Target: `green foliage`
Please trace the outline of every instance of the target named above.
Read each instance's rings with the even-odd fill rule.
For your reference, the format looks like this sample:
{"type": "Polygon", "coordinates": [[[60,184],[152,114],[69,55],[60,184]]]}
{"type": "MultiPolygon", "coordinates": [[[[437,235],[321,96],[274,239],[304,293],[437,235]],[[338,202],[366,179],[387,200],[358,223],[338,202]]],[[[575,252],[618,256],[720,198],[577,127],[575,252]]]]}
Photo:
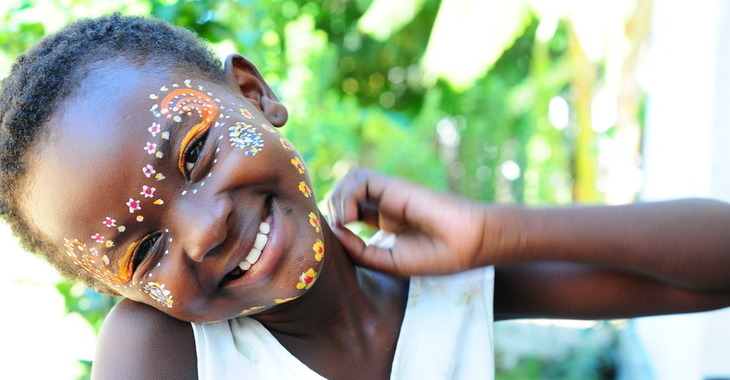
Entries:
{"type": "Polygon", "coordinates": [[[100,294],[79,283],[63,279],[56,284],[57,291],[63,296],[67,313],[79,313],[93,328],[97,335],[102,325],[103,320],[111,307],[116,303],[116,298],[100,294]]]}

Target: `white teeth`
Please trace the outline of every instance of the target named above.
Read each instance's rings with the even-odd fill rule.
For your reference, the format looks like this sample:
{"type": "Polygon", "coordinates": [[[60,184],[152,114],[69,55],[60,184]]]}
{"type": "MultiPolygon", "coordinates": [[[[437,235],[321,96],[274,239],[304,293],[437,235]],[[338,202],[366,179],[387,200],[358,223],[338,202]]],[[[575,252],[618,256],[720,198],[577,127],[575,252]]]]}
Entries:
{"type": "Polygon", "coordinates": [[[247,262],[251,264],[255,264],[258,260],[261,254],[261,251],[257,249],[252,249],[245,260],[245,262],[247,262]]]}
{"type": "Polygon", "coordinates": [[[253,248],[254,247],[256,249],[261,250],[265,247],[268,240],[268,239],[267,235],[260,233],[256,235],[256,237],[253,248]]]}
{"type": "Polygon", "coordinates": [[[264,234],[268,234],[270,231],[270,226],[269,224],[265,222],[261,222],[260,226],[259,227],[259,232],[264,234]]]}
{"type": "Polygon", "coordinates": [[[250,269],[251,266],[257,262],[260,257],[262,251],[265,247],[268,241],[268,237],[267,235],[270,231],[270,225],[265,222],[261,222],[259,228],[259,232],[256,236],[254,244],[251,250],[243,261],[239,264],[239,268],[245,271],[246,270],[250,269]]]}

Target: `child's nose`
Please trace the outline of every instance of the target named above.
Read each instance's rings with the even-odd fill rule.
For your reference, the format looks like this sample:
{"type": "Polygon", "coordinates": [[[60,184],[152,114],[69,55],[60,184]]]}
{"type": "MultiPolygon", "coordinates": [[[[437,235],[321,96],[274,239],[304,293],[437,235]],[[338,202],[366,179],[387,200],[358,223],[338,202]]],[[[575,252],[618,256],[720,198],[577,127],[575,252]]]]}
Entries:
{"type": "Polygon", "coordinates": [[[198,199],[180,203],[175,217],[177,227],[175,233],[180,240],[185,253],[191,259],[197,262],[202,262],[206,256],[218,246],[224,242],[227,236],[227,228],[226,223],[232,208],[231,203],[222,197],[212,200],[198,199]]]}

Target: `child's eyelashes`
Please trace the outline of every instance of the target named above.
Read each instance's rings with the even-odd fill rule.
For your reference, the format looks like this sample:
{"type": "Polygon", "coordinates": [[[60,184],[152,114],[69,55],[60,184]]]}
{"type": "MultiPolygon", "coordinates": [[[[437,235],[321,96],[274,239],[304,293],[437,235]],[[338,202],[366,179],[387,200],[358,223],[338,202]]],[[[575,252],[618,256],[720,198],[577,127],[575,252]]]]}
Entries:
{"type": "Polygon", "coordinates": [[[161,239],[162,235],[162,232],[156,232],[147,235],[140,240],[134,247],[134,252],[132,258],[132,271],[136,271],[146,258],[151,256],[151,253],[159,249],[162,243],[163,239],[161,239]]]}
{"type": "Polygon", "coordinates": [[[197,163],[202,153],[207,136],[207,130],[206,133],[201,136],[197,139],[190,143],[183,153],[185,162],[184,173],[187,178],[191,178],[191,174],[197,163]]]}
{"type": "Polygon", "coordinates": [[[190,181],[192,181],[192,174],[197,165],[202,155],[209,129],[211,124],[201,123],[192,127],[184,137],[180,148],[178,160],[178,167],[181,173],[190,181]]]}

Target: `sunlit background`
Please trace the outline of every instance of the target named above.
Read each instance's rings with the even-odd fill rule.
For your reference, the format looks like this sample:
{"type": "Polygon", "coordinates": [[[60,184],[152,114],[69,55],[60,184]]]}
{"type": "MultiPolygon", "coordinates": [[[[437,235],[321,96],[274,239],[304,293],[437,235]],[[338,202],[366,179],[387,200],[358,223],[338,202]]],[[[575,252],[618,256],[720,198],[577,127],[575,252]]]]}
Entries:
{"type": "MultiPolygon", "coordinates": [[[[255,63],[289,108],[291,119],[284,132],[301,151],[311,170],[318,199],[325,199],[332,183],[355,164],[369,166],[431,186],[486,201],[535,204],[604,203],[613,204],[688,196],[706,196],[730,200],[729,150],[722,145],[730,136],[728,109],[730,41],[730,7],[720,0],[693,3],[638,0],[597,1],[483,0],[326,0],[318,3],[300,0],[179,1],[169,0],[3,0],[0,4],[0,76],[6,76],[14,57],[43,36],[73,20],[113,12],[152,15],[195,30],[222,56],[239,51],[255,63]]],[[[685,316],[599,322],[585,321],[528,321],[496,323],[497,379],[679,379],[730,378],[730,317],[726,311],[685,316]]],[[[75,379],[87,377],[97,331],[113,299],[102,297],[82,286],[63,281],[39,259],[16,248],[8,232],[3,228],[0,292],[3,296],[0,378],[75,379]]]]}

